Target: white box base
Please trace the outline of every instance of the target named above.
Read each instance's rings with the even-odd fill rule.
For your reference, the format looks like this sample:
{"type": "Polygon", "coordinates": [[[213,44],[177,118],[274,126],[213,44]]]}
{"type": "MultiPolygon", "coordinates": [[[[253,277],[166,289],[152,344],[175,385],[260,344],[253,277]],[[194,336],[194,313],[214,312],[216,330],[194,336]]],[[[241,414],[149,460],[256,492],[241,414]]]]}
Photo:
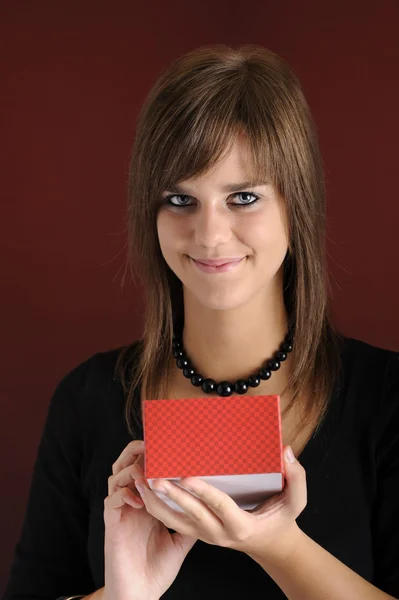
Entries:
{"type": "MultiPolygon", "coordinates": [[[[212,485],[227,494],[244,510],[249,510],[254,508],[264,501],[273,494],[281,492],[283,484],[283,473],[267,473],[265,474],[247,474],[233,475],[207,476],[195,477],[212,485]]],[[[184,512],[182,508],[167,496],[155,490],[153,491],[167,504],[176,511],[184,512]]],[[[163,478],[178,484],[181,478],[163,478]]],[[[158,479],[153,478],[147,480],[150,488],[153,489],[152,483],[158,479]]]]}

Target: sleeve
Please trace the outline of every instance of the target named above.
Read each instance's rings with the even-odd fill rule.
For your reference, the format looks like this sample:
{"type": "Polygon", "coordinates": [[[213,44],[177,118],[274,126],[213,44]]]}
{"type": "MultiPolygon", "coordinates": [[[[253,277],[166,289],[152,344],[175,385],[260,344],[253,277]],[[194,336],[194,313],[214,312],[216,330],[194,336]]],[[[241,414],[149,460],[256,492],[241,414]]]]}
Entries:
{"type": "Polygon", "coordinates": [[[34,466],[27,505],[19,540],[16,545],[8,583],[2,600],[53,600],[61,596],[87,595],[94,592],[94,585],[89,564],[87,546],[89,515],[89,505],[82,492],[81,477],[83,443],[79,418],[88,362],[87,360],[65,376],[57,386],[51,398],[34,466]]]}
{"type": "Polygon", "coordinates": [[[379,437],[375,455],[377,474],[377,489],[373,509],[373,521],[372,525],[375,569],[373,582],[379,589],[399,599],[399,501],[398,497],[399,483],[399,353],[391,352],[385,376],[384,397],[379,421],[384,423],[383,433],[379,437]]]}

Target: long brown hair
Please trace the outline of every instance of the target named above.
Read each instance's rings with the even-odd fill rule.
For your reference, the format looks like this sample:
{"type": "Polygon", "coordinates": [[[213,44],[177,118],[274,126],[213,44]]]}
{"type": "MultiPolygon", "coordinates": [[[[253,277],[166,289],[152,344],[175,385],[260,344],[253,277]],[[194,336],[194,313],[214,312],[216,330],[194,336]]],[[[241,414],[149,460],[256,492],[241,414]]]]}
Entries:
{"type": "Polygon", "coordinates": [[[322,421],[341,370],[341,336],[333,326],[330,313],[330,284],[327,273],[325,238],[326,216],[324,176],[315,125],[298,79],[282,58],[262,46],[246,45],[235,48],[225,45],[211,45],[193,50],[174,61],[161,75],[149,93],[138,116],[129,172],[127,220],[128,236],[128,252],[123,281],[129,268],[134,280],[137,274],[145,295],[144,333],[141,339],[121,349],[116,368],[126,396],[125,420],[130,433],[135,438],[142,425],[140,401],[134,393],[141,384],[149,398],[166,397],[171,366],[173,328],[183,322],[183,301],[182,284],[168,266],[160,250],[156,226],[157,209],[162,191],[185,179],[203,174],[222,157],[237,134],[244,132],[248,142],[256,179],[269,178],[282,197],[287,218],[289,247],[283,268],[284,299],[289,321],[294,325],[294,347],[288,390],[287,413],[303,395],[304,389],[312,391],[301,408],[303,426],[311,425],[317,431],[322,421]]]}

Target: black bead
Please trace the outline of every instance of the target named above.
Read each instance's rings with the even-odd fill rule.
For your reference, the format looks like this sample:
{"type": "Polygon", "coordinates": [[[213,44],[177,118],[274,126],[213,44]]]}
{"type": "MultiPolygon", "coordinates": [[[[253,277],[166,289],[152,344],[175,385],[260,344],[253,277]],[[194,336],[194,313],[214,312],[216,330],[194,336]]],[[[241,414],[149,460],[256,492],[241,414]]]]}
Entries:
{"type": "Polygon", "coordinates": [[[288,353],[292,351],[292,344],[291,344],[288,342],[283,342],[280,347],[280,350],[284,352],[288,353]]]}
{"type": "Polygon", "coordinates": [[[215,391],[221,396],[231,396],[234,390],[238,394],[245,394],[248,390],[248,386],[255,387],[260,385],[261,380],[267,380],[271,377],[272,373],[280,368],[282,362],[287,359],[287,354],[292,351],[294,337],[292,328],[290,328],[278,352],[274,354],[273,358],[266,363],[266,367],[260,369],[259,373],[252,375],[246,380],[240,379],[233,384],[227,381],[223,381],[218,384],[211,378],[204,379],[202,375],[196,373],[185,353],[182,340],[182,335],[181,331],[175,334],[172,341],[172,351],[178,367],[183,370],[183,375],[187,378],[191,380],[192,385],[201,387],[204,393],[211,393],[215,391]]]}
{"type": "Polygon", "coordinates": [[[189,366],[189,362],[187,359],[183,358],[179,358],[176,363],[177,367],[181,369],[185,369],[184,368],[189,366]]]}
{"type": "Polygon", "coordinates": [[[210,393],[214,391],[217,385],[215,380],[208,378],[204,380],[201,385],[202,390],[206,393],[210,393]]]}
{"type": "Polygon", "coordinates": [[[271,370],[270,370],[266,368],[262,368],[259,372],[259,377],[263,380],[268,380],[271,376],[271,370]]]}
{"type": "Polygon", "coordinates": [[[191,383],[195,386],[197,387],[200,386],[203,381],[203,377],[202,376],[198,374],[194,374],[191,378],[191,383]]]}
{"type": "Polygon", "coordinates": [[[261,381],[260,377],[255,375],[250,375],[252,376],[248,377],[248,382],[249,386],[253,387],[257,387],[260,385],[260,381],[261,381]]]}
{"type": "Polygon", "coordinates": [[[277,371],[280,367],[280,362],[272,359],[268,363],[268,368],[273,371],[277,371]]]}
{"type": "Polygon", "coordinates": [[[187,367],[183,369],[183,374],[185,378],[191,379],[191,377],[195,375],[195,370],[191,367],[187,367]]]}
{"type": "Polygon", "coordinates": [[[231,396],[233,392],[233,387],[231,383],[227,381],[223,381],[218,384],[217,389],[217,394],[224,397],[231,396]]]}
{"type": "Polygon", "coordinates": [[[242,379],[239,380],[238,379],[234,385],[234,389],[237,394],[245,394],[248,390],[248,385],[246,381],[242,379]]]}

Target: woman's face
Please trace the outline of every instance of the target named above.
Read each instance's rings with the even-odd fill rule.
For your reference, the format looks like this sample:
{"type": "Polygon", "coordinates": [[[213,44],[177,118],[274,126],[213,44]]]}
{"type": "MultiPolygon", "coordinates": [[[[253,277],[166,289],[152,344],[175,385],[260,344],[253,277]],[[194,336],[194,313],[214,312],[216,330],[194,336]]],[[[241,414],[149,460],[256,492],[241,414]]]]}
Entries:
{"type": "Polygon", "coordinates": [[[193,296],[200,303],[210,308],[222,310],[239,306],[259,294],[282,294],[282,266],[288,247],[288,242],[281,197],[269,182],[248,183],[250,168],[249,157],[244,138],[237,137],[230,152],[209,172],[197,179],[185,180],[173,189],[164,191],[157,217],[157,225],[160,247],[166,262],[183,284],[184,297],[193,296]],[[195,261],[213,259],[241,260],[227,270],[211,267],[211,272],[205,272],[195,261]]]}

